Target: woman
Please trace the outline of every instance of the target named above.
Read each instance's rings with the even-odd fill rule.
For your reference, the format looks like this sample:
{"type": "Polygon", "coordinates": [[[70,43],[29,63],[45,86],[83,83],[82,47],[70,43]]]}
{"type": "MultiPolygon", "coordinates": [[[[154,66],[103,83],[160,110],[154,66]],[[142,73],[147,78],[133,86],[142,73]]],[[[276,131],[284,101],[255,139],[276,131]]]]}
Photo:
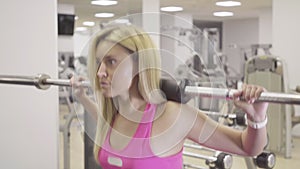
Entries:
{"type": "Polygon", "coordinates": [[[258,155],[266,144],[266,118],[267,103],[260,103],[254,102],[265,89],[261,87],[252,85],[244,85],[242,90],[234,94],[235,100],[235,105],[247,113],[249,126],[242,132],[217,123],[209,118],[201,111],[188,105],[166,100],[159,89],[160,75],[160,58],[149,36],[141,30],[133,26],[114,26],[103,30],[95,37],[90,47],[90,53],[88,67],[90,80],[96,96],[97,104],[88,99],[82,88],[72,79],[72,85],[78,88],[76,96],[88,111],[92,113],[97,120],[97,128],[95,144],[95,158],[104,169],[135,168],[178,169],[183,167],[182,154],[184,140],[190,139],[204,146],[226,152],[248,156],[258,155]],[[240,101],[239,97],[244,97],[246,101],[240,101]]]}

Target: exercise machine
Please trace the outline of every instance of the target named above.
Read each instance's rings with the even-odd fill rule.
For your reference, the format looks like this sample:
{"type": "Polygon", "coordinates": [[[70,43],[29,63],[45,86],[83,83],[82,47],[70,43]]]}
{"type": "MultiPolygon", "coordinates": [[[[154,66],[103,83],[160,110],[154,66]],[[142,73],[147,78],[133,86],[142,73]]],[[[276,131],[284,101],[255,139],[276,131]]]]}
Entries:
{"type": "MultiPolygon", "coordinates": [[[[248,59],[245,65],[245,73],[244,82],[247,83],[260,85],[265,87],[268,91],[275,92],[280,92],[289,93],[287,81],[286,67],[284,61],[278,57],[271,55],[270,51],[271,45],[260,45],[256,44],[251,46],[253,55],[252,57],[248,59]],[[265,54],[263,55],[258,55],[259,48],[263,50],[265,54]]],[[[284,154],[285,158],[291,158],[292,138],[291,130],[292,124],[292,109],[291,105],[283,104],[270,104],[267,112],[269,119],[267,127],[269,138],[269,143],[267,149],[271,151],[279,153],[284,154]]]]}

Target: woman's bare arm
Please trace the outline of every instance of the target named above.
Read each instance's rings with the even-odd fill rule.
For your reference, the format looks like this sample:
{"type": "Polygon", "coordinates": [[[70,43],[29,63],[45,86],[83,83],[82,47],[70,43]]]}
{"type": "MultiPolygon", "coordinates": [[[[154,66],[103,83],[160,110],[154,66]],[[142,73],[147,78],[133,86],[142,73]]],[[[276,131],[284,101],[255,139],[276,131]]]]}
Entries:
{"type": "Polygon", "coordinates": [[[71,85],[73,88],[73,92],[76,99],[82,104],[86,111],[90,113],[91,114],[93,118],[97,119],[98,106],[97,106],[96,102],[89,97],[86,93],[86,89],[80,85],[80,81],[86,80],[84,79],[86,78],[80,77],[77,79],[76,80],[74,76],[70,79],[71,85]]]}
{"type": "MultiPolygon", "coordinates": [[[[267,133],[265,125],[262,128],[256,129],[252,127],[247,127],[244,131],[240,131],[218,123],[214,121],[208,117],[202,112],[198,110],[191,108],[186,108],[187,111],[182,113],[189,113],[197,111],[197,117],[187,137],[192,140],[207,147],[219,150],[236,154],[243,155],[252,156],[257,155],[262,152],[267,142],[267,133]]],[[[266,117],[267,103],[254,103],[255,99],[259,97],[260,93],[265,90],[259,86],[248,85],[244,86],[243,90],[235,94],[235,105],[240,108],[244,110],[247,114],[251,121],[262,122],[266,117]],[[240,96],[244,97],[246,101],[238,101],[240,96]]]]}

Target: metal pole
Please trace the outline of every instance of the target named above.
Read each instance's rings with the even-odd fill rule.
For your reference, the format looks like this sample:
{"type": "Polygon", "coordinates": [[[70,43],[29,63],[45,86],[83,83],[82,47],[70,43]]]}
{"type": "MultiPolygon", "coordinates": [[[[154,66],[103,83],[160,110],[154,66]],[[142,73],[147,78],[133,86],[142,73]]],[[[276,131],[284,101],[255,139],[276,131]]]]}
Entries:
{"type": "MultiPolygon", "coordinates": [[[[45,81],[43,81],[43,84],[50,85],[62,86],[71,87],[71,85],[70,80],[64,79],[45,79],[45,81]]],[[[80,85],[84,87],[90,87],[90,85],[89,81],[81,81],[81,84],[80,85]]]]}
{"type": "Polygon", "coordinates": [[[197,144],[194,144],[184,143],[184,147],[187,148],[196,149],[197,150],[201,150],[199,151],[203,150],[211,152],[216,152],[216,150],[215,150],[201,146],[197,144]]]}
{"type": "MultiPolygon", "coordinates": [[[[66,79],[51,79],[49,75],[43,74],[39,74],[36,76],[23,76],[5,75],[0,75],[0,83],[6,84],[23,85],[29,85],[37,87],[39,89],[45,90],[49,88],[50,88],[51,85],[62,86],[71,87],[71,85],[70,80],[66,79]]],[[[82,81],[81,84],[84,87],[89,87],[90,85],[91,84],[87,81],[82,81]]]]}
{"type": "MultiPolygon", "coordinates": [[[[36,76],[16,76],[0,75],[0,83],[8,84],[23,85],[33,85],[40,89],[46,90],[52,85],[62,86],[66,86],[71,87],[70,80],[64,79],[51,79],[49,75],[43,74],[39,74],[36,76]]],[[[239,90],[233,89],[212,88],[208,87],[190,86],[184,86],[184,94],[187,95],[193,96],[208,97],[224,99],[233,99],[233,94],[239,90]]],[[[267,92],[262,92],[260,96],[257,100],[258,101],[275,103],[290,104],[300,104],[300,95],[296,94],[281,93],[267,92]]],[[[83,87],[89,87],[90,85],[88,81],[82,81],[81,83],[83,87]]],[[[177,90],[173,92],[178,92],[177,90]]]]}
{"type": "Polygon", "coordinates": [[[247,167],[247,169],[256,169],[257,168],[253,161],[253,158],[251,157],[244,157],[245,162],[247,167]]]}
{"type": "MultiPolygon", "coordinates": [[[[185,94],[203,97],[210,97],[224,99],[233,99],[233,94],[239,90],[233,89],[211,88],[207,87],[187,86],[186,86],[184,92],[185,90],[185,94]]],[[[289,104],[300,104],[300,95],[294,94],[281,93],[267,92],[262,92],[260,96],[257,100],[257,101],[266,102],[276,103],[289,104]]]]}
{"type": "Polygon", "coordinates": [[[232,156],[228,154],[222,153],[218,154],[215,158],[215,156],[207,156],[190,152],[184,151],[183,150],[183,155],[189,157],[197,158],[206,160],[206,164],[210,166],[210,168],[214,167],[216,168],[227,169],[231,168],[232,164],[232,156]]]}
{"type": "Polygon", "coordinates": [[[216,161],[217,161],[217,157],[209,156],[207,156],[203,155],[190,152],[184,151],[183,150],[183,155],[186,156],[196,158],[207,160],[211,162],[216,161]]]}
{"type": "Polygon", "coordinates": [[[0,83],[9,84],[30,85],[35,85],[34,79],[36,78],[32,76],[13,76],[1,75],[0,78],[0,83]]]}
{"type": "Polygon", "coordinates": [[[208,169],[197,165],[189,164],[184,163],[183,166],[184,164],[184,169],[188,168],[199,169],[208,169]]]}

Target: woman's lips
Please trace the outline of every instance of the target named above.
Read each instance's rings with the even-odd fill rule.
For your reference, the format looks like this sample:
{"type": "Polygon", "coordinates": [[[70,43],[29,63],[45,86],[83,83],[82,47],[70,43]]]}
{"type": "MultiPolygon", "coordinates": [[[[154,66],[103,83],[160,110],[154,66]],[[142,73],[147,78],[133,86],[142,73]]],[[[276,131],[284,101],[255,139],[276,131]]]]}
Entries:
{"type": "Polygon", "coordinates": [[[107,82],[100,82],[100,86],[103,88],[105,88],[109,87],[109,83],[107,82]]]}

